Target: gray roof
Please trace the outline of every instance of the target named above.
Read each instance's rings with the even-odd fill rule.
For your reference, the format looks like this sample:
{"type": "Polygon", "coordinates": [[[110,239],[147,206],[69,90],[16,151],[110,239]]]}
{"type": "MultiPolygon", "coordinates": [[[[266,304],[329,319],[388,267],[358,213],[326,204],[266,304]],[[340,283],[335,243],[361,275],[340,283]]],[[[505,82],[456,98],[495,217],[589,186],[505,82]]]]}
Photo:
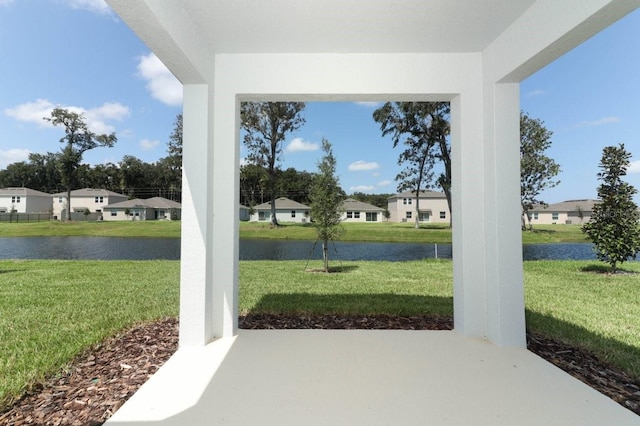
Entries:
{"type": "Polygon", "coordinates": [[[103,209],[138,208],[145,208],[168,209],[174,208],[179,209],[181,208],[181,204],[177,202],[161,197],[155,197],[147,199],[141,199],[137,198],[107,205],[103,209]]]}
{"type": "MultiPolygon", "coordinates": [[[[126,195],[112,191],[104,189],[90,188],[82,188],[84,189],[71,190],[71,197],[81,197],[110,196],[127,197],[126,195]]],[[[52,195],[55,197],[59,197],[68,195],[66,191],[57,193],[52,195]]]]}
{"type": "MultiPolygon", "coordinates": [[[[446,199],[446,195],[442,192],[426,190],[424,191],[420,191],[420,198],[442,199],[446,199]]],[[[387,199],[390,200],[400,198],[408,198],[415,197],[415,191],[406,191],[401,193],[393,195],[387,199]]]]}
{"type": "Polygon", "coordinates": [[[0,189],[0,195],[15,196],[42,196],[51,197],[51,194],[46,193],[28,188],[22,187],[7,187],[0,189]]]}
{"type": "MultiPolygon", "coordinates": [[[[299,210],[310,209],[310,207],[305,205],[289,199],[285,197],[280,197],[275,200],[275,205],[276,209],[282,209],[293,210],[291,209],[299,210]]],[[[254,207],[254,210],[271,210],[271,201],[263,203],[254,207]]]]}
{"type": "Polygon", "coordinates": [[[346,198],[348,199],[344,200],[340,207],[341,210],[346,211],[367,211],[384,212],[385,209],[351,198],[346,198]]]}
{"type": "Polygon", "coordinates": [[[551,204],[545,207],[539,205],[534,207],[531,211],[534,212],[573,212],[578,211],[578,208],[581,208],[583,212],[592,212],[594,204],[599,203],[599,201],[591,199],[581,199],[579,200],[569,200],[557,203],[551,204]]]}

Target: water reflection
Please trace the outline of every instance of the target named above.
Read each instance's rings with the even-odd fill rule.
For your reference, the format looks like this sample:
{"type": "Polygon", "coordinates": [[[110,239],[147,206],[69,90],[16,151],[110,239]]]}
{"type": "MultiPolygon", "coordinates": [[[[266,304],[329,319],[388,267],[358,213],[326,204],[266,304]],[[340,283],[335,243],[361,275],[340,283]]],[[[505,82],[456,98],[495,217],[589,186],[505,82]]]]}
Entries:
{"type": "MultiPolygon", "coordinates": [[[[133,238],[111,237],[0,237],[0,259],[85,259],[108,260],[140,260],[163,259],[176,260],[180,258],[180,238],[133,238]]],[[[337,260],[381,260],[394,261],[417,260],[436,257],[436,244],[402,243],[369,243],[337,242],[330,244],[330,258],[337,260]]],[[[307,241],[275,240],[241,239],[239,247],[239,260],[304,260],[321,258],[321,244],[307,241]]],[[[591,244],[568,244],[536,244],[523,246],[523,258],[527,260],[550,259],[595,259],[591,244]]],[[[450,244],[437,244],[437,258],[451,259],[452,248],[450,244]]]]}

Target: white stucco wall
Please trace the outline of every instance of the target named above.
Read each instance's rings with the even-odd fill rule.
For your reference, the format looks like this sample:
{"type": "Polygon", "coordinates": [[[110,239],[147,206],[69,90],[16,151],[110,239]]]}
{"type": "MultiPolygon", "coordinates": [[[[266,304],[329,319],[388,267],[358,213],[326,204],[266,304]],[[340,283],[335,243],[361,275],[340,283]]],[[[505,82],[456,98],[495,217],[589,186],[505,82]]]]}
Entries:
{"type": "MultiPolygon", "coordinates": [[[[276,218],[278,222],[297,223],[309,223],[309,210],[289,209],[276,209],[276,218]],[[293,215],[292,212],[296,212],[293,215]]],[[[271,219],[271,211],[262,211],[263,215],[263,219],[260,219],[260,212],[256,211],[249,219],[252,222],[269,222],[271,219]]]]}
{"type": "Polygon", "coordinates": [[[7,212],[14,210],[18,213],[48,213],[51,209],[51,197],[47,195],[48,196],[30,195],[16,194],[14,195],[4,195],[0,196],[0,210],[7,212]]]}

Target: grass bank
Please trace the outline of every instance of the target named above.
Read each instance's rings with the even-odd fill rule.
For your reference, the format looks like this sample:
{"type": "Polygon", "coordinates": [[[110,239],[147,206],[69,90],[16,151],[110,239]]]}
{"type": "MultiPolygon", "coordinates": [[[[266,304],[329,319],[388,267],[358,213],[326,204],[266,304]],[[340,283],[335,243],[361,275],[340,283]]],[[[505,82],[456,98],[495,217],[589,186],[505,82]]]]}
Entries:
{"type": "MultiPolygon", "coordinates": [[[[178,314],[179,261],[19,261],[5,260],[0,263],[0,408],[19,395],[28,387],[63,368],[78,354],[123,329],[137,323],[178,314]]],[[[452,315],[452,263],[446,259],[408,262],[352,262],[334,263],[341,273],[324,274],[304,272],[305,261],[244,261],[240,263],[240,312],[307,314],[328,313],[410,315],[425,313],[452,315]]],[[[531,330],[592,351],[602,358],[624,369],[636,377],[640,377],[640,290],[638,275],[624,274],[613,276],[584,271],[598,269],[598,264],[588,261],[533,261],[524,263],[527,326],[531,330]]],[[[640,261],[623,264],[623,269],[640,273],[640,261]]]]}
{"type": "MultiPolygon", "coordinates": [[[[48,222],[12,223],[0,223],[0,236],[10,237],[15,236],[103,236],[126,237],[180,237],[180,222],[175,221],[87,222],[78,222],[66,223],[58,221],[48,222]]],[[[414,229],[413,224],[401,223],[344,223],[346,232],[342,240],[346,241],[440,243],[451,243],[451,229],[437,225],[424,225],[419,229],[414,229]]],[[[268,223],[250,222],[240,222],[240,238],[315,240],[316,232],[311,224],[285,224],[278,228],[271,228],[268,223]]],[[[539,225],[532,231],[522,232],[523,244],[542,243],[587,242],[579,225],[539,225]]]]}

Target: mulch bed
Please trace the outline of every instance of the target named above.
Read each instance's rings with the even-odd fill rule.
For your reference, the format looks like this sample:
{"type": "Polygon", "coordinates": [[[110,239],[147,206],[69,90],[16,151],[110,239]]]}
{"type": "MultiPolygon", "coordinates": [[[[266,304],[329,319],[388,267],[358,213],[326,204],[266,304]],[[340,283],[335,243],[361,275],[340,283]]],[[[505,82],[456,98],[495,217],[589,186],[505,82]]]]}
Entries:
{"type": "MultiPolygon", "coordinates": [[[[75,360],[66,371],[29,391],[26,395],[0,414],[0,425],[16,426],[25,425],[72,425],[76,426],[101,425],[177,350],[178,336],[177,319],[166,319],[152,323],[138,326],[101,344],[75,360]]],[[[614,400],[640,416],[640,381],[633,380],[627,374],[600,361],[590,353],[529,332],[527,336],[529,350],[535,353],[614,400]]],[[[311,316],[251,315],[240,318],[240,327],[247,329],[394,329],[417,330],[451,330],[454,326],[451,318],[428,316],[403,317],[389,316],[349,316],[333,315],[311,316]]]]}

